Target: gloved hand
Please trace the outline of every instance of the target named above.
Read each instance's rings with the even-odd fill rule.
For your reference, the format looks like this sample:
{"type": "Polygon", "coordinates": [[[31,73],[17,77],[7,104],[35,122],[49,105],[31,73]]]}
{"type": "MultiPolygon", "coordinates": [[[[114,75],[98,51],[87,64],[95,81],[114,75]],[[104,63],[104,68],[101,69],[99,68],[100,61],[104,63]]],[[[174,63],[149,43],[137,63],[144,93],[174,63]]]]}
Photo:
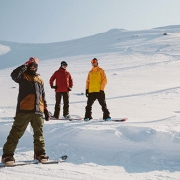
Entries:
{"type": "Polygon", "coordinates": [[[50,117],[49,112],[47,109],[47,107],[44,108],[45,120],[48,121],[49,121],[50,117]]]}
{"type": "Polygon", "coordinates": [[[71,91],[72,91],[72,88],[68,87],[68,90],[71,91]]]}
{"type": "Polygon", "coordinates": [[[33,60],[35,59],[31,58],[26,62],[25,61],[24,65],[27,66],[31,64],[31,63],[35,61],[33,60]]]}
{"type": "Polygon", "coordinates": [[[58,86],[51,86],[52,89],[58,89],[58,86]]]}
{"type": "Polygon", "coordinates": [[[89,95],[88,89],[86,89],[86,97],[90,96],[89,95]]]}
{"type": "Polygon", "coordinates": [[[100,90],[100,94],[103,95],[105,94],[103,90],[100,90]]]}

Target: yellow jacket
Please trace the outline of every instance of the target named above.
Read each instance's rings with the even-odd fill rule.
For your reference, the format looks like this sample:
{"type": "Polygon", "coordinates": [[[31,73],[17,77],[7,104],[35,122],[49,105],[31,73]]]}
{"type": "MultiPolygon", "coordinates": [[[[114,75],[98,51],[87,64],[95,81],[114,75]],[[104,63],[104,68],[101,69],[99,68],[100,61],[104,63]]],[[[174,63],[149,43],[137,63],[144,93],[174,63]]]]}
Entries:
{"type": "Polygon", "coordinates": [[[96,92],[100,92],[100,90],[103,90],[104,91],[106,83],[107,85],[107,80],[106,75],[103,69],[99,67],[94,67],[89,71],[88,76],[86,82],[86,89],[88,89],[89,93],[96,92]]]}

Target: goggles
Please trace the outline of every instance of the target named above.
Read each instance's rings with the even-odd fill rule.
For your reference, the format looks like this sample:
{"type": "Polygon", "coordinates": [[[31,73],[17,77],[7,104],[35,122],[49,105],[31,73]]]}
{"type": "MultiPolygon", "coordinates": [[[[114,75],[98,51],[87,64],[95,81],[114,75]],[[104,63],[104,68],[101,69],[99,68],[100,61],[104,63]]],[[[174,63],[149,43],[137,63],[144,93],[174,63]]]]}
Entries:
{"type": "Polygon", "coordinates": [[[62,66],[67,66],[67,64],[65,63],[63,63],[62,66]]]}
{"type": "Polygon", "coordinates": [[[93,59],[91,62],[93,65],[93,63],[97,63],[99,61],[97,59],[93,59]]]}
{"type": "Polygon", "coordinates": [[[37,68],[38,66],[39,65],[35,62],[33,62],[28,66],[31,67],[37,68]]]}

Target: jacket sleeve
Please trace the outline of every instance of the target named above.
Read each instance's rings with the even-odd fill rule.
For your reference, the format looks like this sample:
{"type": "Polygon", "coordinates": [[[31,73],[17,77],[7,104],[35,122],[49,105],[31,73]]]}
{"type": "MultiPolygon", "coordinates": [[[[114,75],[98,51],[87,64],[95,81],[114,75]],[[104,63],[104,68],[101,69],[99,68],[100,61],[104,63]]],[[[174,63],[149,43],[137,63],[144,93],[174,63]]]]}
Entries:
{"type": "Polygon", "coordinates": [[[44,107],[47,107],[47,102],[45,96],[44,84],[43,83],[42,90],[42,96],[44,103],[44,107]]]}
{"type": "Polygon", "coordinates": [[[107,83],[107,80],[106,75],[103,69],[101,73],[102,80],[101,85],[101,89],[99,89],[104,91],[105,87],[107,83]]]}
{"type": "Polygon", "coordinates": [[[53,83],[56,78],[56,71],[51,77],[49,81],[51,87],[52,85],[53,87],[53,83]]]}
{"type": "Polygon", "coordinates": [[[69,87],[72,88],[73,86],[73,80],[71,74],[69,72],[69,87]]]}
{"type": "Polygon", "coordinates": [[[13,72],[11,74],[12,79],[16,82],[19,83],[21,80],[23,76],[23,73],[27,70],[27,66],[23,65],[20,66],[13,70],[13,72]]]}
{"type": "Polygon", "coordinates": [[[89,72],[87,77],[86,84],[86,89],[89,89],[90,76],[90,74],[89,72]]]}

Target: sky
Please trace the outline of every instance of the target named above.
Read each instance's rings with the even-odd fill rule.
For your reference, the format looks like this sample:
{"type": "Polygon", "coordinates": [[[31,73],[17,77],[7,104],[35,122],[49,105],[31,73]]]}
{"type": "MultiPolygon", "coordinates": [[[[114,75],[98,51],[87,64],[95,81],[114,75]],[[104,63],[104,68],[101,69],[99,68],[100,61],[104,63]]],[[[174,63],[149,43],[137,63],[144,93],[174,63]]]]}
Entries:
{"type": "Polygon", "coordinates": [[[180,25],[180,19],[179,21],[180,13],[179,9],[180,5],[180,0],[105,0],[34,0],[29,1],[25,0],[0,0],[0,40],[10,41],[22,43],[43,43],[58,42],[70,40],[88,36],[99,33],[105,32],[114,28],[130,30],[132,31],[137,30],[142,30],[165,26],[172,25],[180,25]]]}

